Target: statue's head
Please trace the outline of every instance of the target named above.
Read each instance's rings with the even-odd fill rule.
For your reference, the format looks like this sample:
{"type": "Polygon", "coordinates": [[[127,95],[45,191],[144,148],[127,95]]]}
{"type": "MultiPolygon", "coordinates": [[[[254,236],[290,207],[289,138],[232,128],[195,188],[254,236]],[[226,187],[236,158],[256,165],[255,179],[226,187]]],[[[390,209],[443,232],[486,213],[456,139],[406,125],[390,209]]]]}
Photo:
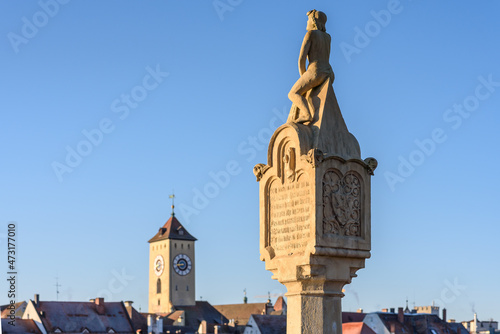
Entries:
{"type": "Polygon", "coordinates": [[[325,23],[326,25],[327,18],[326,14],[320,11],[314,9],[310,11],[307,14],[309,18],[307,30],[319,30],[325,32],[326,30],[325,23]]]}

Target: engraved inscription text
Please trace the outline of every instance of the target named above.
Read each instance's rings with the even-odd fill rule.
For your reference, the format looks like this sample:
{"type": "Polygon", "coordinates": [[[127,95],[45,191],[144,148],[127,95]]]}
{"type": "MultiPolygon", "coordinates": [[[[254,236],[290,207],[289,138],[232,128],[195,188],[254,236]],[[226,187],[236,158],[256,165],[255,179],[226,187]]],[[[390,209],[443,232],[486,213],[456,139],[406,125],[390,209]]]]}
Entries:
{"type": "Polygon", "coordinates": [[[300,252],[304,250],[311,235],[310,229],[311,221],[311,188],[308,181],[302,181],[287,183],[283,185],[275,181],[271,185],[269,189],[269,242],[277,255],[300,252]]]}

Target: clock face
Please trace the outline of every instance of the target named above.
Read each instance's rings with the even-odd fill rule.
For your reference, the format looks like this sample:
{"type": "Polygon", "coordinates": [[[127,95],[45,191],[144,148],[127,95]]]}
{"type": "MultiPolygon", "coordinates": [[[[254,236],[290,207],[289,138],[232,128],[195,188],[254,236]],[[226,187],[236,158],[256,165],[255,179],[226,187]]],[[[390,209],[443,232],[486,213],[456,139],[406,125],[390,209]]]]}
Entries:
{"type": "Polygon", "coordinates": [[[178,254],[173,260],[173,267],[176,273],[182,276],[189,274],[192,268],[192,264],[191,260],[187,255],[183,254],[178,254]]]}
{"type": "Polygon", "coordinates": [[[160,255],[159,255],[155,258],[154,263],[154,271],[157,276],[159,276],[163,273],[164,267],[164,261],[162,256],[160,255]]]}

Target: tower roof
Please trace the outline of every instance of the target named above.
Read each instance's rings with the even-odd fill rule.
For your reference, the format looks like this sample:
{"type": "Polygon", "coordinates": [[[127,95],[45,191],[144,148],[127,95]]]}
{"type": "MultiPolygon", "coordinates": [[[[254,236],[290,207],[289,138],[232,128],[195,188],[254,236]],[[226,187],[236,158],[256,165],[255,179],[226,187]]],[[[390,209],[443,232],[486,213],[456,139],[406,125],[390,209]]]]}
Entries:
{"type": "Polygon", "coordinates": [[[161,227],[154,237],[149,240],[149,243],[161,240],[172,239],[181,240],[196,241],[197,239],[192,236],[183,226],[177,219],[173,214],[169,220],[165,223],[163,227],[161,227]]]}

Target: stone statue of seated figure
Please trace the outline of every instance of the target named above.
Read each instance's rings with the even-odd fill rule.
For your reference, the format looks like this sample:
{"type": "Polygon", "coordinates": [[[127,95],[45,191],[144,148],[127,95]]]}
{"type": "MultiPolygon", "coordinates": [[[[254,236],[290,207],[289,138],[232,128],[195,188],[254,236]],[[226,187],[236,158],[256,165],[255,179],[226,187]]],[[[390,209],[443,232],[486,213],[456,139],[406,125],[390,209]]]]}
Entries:
{"type": "Polygon", "coordinates": [[[325,25],[328,17],[322,11],[312,10],[307,13],[308,16],[307,29],[301,48],[298,62],[300,77],[290,90],[288,97],[299,110],[298,117],[293,121],[297,123],[302,123],[312,121],[314,110],[310,110],[308,102],[305,96],[308,91],[322,84],[330,77],[332,84],[334,79],[334,74],[329,62],[331,40],[331,36],[326,32],[325,25]],[[306,71],[306,59],[309,63],[306,71]]]}

